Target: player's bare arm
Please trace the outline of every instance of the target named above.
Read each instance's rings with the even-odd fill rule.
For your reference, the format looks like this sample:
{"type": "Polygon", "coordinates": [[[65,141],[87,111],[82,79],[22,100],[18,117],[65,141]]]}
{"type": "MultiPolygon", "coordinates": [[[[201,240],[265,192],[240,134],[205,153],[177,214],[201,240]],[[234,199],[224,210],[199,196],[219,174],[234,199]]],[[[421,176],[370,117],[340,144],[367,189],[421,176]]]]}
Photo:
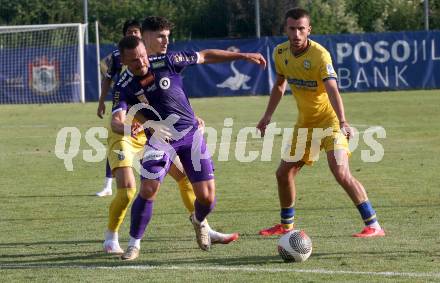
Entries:
{"type": "Polygon", "coordinates": [[[283,75],[277,74],[275,83],[271,91],[271,93],[267,107],[265,112],[263,116],[258,123],[256,127],[261,133],[262,138],[265,134],[265,132],[266,126],[270,123],[271,119],[271,118],[277,107],[285,91],[287,83],[287,81],[283,75]]]}
{"type": "Polygon", "coordinates": [[[108,78],[104,78],[101,85],[101,93],[99,99],[97,111],[97,116],[102,119],[106,109],[105,104],[105,100],[110,89],[112,80],[108,78]]]}
{"type": "Polygon", "coordinates": [[[126,118],[126,114],[125,111],[117,111],[112,115],[111,126],[112,131],[118,134],[123,135],[124,135],[124,129],[125,125],[124,122],[126,118]]]}
{"type": "Polygon", "coordinates": [[[346,121],[344,108],[342,98],[338,90],[337,81],[332,79],[324,81],[324,85],[328,94],[330,102],[340,122],[340,127],[344,135],[346,135],[348,139],[349,138],[354,135],[353,134],[353,133],[347,121],[346,121]]]}
{"type": "Polygon", "coordinates": [[[266,61],[264,57],[259,53],[243,53],[228,51],[217,49],[207,49],[199,52],[199,59],[198,64],[206,64],[219,63],[237,60],[245,60],[259,65],[263,68],[267,67],[266,66],[266,61]]]}

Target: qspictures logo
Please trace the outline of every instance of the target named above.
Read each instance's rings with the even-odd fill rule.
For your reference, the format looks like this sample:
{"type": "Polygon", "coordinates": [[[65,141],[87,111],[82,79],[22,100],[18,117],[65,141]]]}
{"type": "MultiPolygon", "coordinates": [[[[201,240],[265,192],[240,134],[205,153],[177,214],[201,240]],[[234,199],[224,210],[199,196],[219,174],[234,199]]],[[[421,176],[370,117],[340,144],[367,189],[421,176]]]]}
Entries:
{"type": "MultiPolygon", "coordinates": [[[[174,126],[179,119],[178,115],[170,115],[164,119],[155,112],[158,117],[156,121],[148,120],[142,127],[155,130],[142,153],[134,156],[134,166],[144,159],[148,159],[162,157],[164,153],[171,157],[171,161],[177,155],[172,144],[179,141],[189,134],[199,137],[203,136],[208,148],[203,151],[199,145],[193,143],[191,156],[192,164],[195,169],[199,168],[201,160],[211,158],[217,154],[216,161],[226,162],[235,160],[242,163],[257,162],[267,162],[281,159],[291,163],[302,159],[307,148],[310,161],[318,161],[321,151],[321,146],[323,138],[335,136],[335,131],[331,128],[324,129],[320,128],[309,129],[300,127],[296,132],[293,128],[279,128],[276,123],[272,123],[267,126],[264,137],[253,127],[234,128],[234,122],[232,118],[225,118],[221,129],[207,127],[195,129],[191,127],[179,132],[174,126]],[[293,147],[296,151],[292,152],[292,142],[296,142],[293,147]],[[281,148],[278,152],[274,152],[274,148],[281,148]],[[281,136],[281,147],[278,145],[281,136]]],[[[351,127],[353,134],[348,141],[349,152],[354,152],[362,143],[361,158],[362,162],[379,162],[383,159],[385,151],[380,141],[386,138],[386,130],[380,126],[371,126],[363,125],[361,131],[356,127],[351,127]]],[[[75,127],[63,127],[57,134],[55,149],[55,155],[64,162],[66,170],[74,171],[73,160],[79,156],[82,136],[80,130],[75,127]]],[[[108,137],[108,130],[103,127],[92,127],[86,131],[84,138],[89,148],[82,150],[82,159],[87,162],[101,162],[107,157],[107,148],[102,141],[108,137]]],[[[338,138],[334,139],[335,148],[346,137],[341,134],[338,138]]],[[[139,104],[129,110],[135,113],[147,105],[139,104]]],[[[131,136],[131,129],[129,122],[124,131],[126,136],[131,136]]],[[[126,117],[133,117],[132,112],[126,117]]],[[[151,174],[148,172],[139,172],[143,174],[151,174]]],[[[201,140],[194,137],[194,141],[201,140]]]]}

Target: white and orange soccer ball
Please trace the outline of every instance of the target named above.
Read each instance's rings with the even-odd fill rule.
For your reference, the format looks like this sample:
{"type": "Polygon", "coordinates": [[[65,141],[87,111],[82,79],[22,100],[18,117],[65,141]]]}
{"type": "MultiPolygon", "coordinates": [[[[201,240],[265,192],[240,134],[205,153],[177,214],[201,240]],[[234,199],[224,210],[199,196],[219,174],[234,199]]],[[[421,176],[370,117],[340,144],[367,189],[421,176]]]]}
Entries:
{"type": "Polygon", "coordinates": [[[309,236],[302,230],[292,230],[281,237],[278,242],[278,252],[282,259],[286,262],[303,262],[308,259],[312,252],[312,242],[309,236]]]}

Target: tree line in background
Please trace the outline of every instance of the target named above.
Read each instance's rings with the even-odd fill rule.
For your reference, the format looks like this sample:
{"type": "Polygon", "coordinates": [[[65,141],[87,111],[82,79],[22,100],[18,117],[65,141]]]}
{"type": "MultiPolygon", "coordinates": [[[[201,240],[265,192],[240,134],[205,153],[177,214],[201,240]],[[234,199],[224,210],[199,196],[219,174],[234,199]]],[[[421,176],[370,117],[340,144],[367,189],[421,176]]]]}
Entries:
{"type": "MultiPolygon", "coordinates": [[[[99,30],[101,43],[110,43],[117,42],[122,35],[122,25],[125,20],[134,18],[140,20],[150,15],[164,16],[173,21],[176,25],[172,35],[173,39],[178,40],[217,38],[243,38],[255,36],[255,0],[184,0],[110,0],[106,1],[94,0],[88,0],[88,11],[90,42],[94,41],[93,33],[95,20],[99,21],[99,30]]],[[[423,0],[260,0],[260,10],[261,36],[278,36],[283,34],[283,19],[285,11],[296,6],[302,7],[310,11],[312,20],[313,34],[324,34],[397,31],[405,31],[424,30],[424,5],[423,0]]],[[[83,0],[0,0],[0,25],[21,25],[83,22],[83,0]]],[[[440,0],[429,0],[430,29],[440,29],[440,0]]]]}

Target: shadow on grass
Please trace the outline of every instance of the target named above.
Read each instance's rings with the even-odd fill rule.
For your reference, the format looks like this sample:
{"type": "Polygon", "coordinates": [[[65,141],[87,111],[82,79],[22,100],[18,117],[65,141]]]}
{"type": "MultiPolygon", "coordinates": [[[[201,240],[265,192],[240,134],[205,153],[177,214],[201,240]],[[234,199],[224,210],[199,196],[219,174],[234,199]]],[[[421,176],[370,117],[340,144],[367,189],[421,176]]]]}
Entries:
{"type": "Polygon", "coordinates": [[[63,220],[82,219],[108,219],[108,216],[95,216],[86,215],[82,216],[74,216],[70,217],[66,216],[60,217],[45,217],[43,220],[41,217],[37,218],[10,218],[0,219],[0,220],[5,222],[8,221],[41,221],[43,222],[53,220],[63,220]]]}
{"type": "Polygon", "coordinates": [[[91,193],[92,194],[78,194],[74,195],[70,194],[71,195],[67,194],[60,195],[62,194],[46,195],[23,195],[5,196],[0,196],[0,199],[4,199],[23,198],[66,198],[85,197],[92,197],[97,198],[96,195],[91,193]]]}
{"type": "MultiPolygon", "coordinates": [[[[127,262],[121,261],[117,255],[111,255],[103,253],[98,247],[101,243],[101,240],[90,240],[88,241],[78,241],[74,242],[70,241],[27,243],[13,243],[13,245],[72,245],[72,247],[82,244],[96,244],[97,250],[91,251],[85,251],[77,248],[73,248],[67,251],[51,250],[50,246],[46,252],[39,251],[35,253],[15,254],[1,254],[0,259],[0,269],[54,268],[106,268],[119,267],[136,268],[136,266],[149,267],[174,266],[179,267],[203,265],[234,266],[277,264],[282,262],[278,255],[235,256],[230,256],[220,257],[216,256],[215,250],[209,253],[201,252],[195,245],[191,247],[175,247],[177,246],[150,248],[146,245],[141,251],[140,259],[133,262],[127,262]],[[157,254],[168,254],[167,259],[154,259],[157,254]],[[174,253],[178,258],[173,259],[168,256],[174,253]]],[[[426,257],[426,251],[416,250],[385,251],[363,251],[363,256],[374,258],[378,257],[392,260],[398,258],[404,258],[418,256],[426,257]]],[[[353,251],[343,252],[315,252],[312,257],[323,260],[347,259],[359,257],[359,251],[353,251]]],[[[159,237],[153,241],[164,241],[163,237],[159,237]]],[[[183,239],[184,241],[195,241],[190,237],[183,239]]],[[[435,252],[429,256],[438,256],[435,252]]],[[[4,246],[9,244],[1,244],[4,246]]]]}
{"type": "Polygon", "coordinates": [[[262,265],[272,263],[278,263],[282,262],[279,256],[248,256],[238,257],[216,258],[207,258],[187,257],[183,259],[169,260],[171,259],[161,260],[148,259],[146,260],[141,259],[134,261],[128,262],[120,260],[118,255],[110,255],[99,252],[95,252],[84,255],[68,255],[71,253],[59,253],[57,258],[28,260],[17,260],[0,263],[0,269],[17,269],[40,268],[101,268],[124,267],[130,268],[143,267],[180,266],[184,267],[189,265],[194,266],[200,265],[219,266],[231,266],[262,265]],[[103,262],[102,259],[108,259],[103,262]],[[94,260],[92,263],[90,260],[94,260]]]}
{"type": "Polygon", "coordinates": [[[98,239],[94,240],[90,240],[76,241],[69,241],[65,240],[61,241],[52,241],[32,242],[20,242],[4,243],[0,243],[0,247],[6,247],[4,248],[10,247],[14,247],[23,246],[27,247],[45,245],[51,246],[58,245],[69,245],[76,246],[80,244],[93,244],[102,243],[102,240],[98,239]]]}
{"type": "MultiPolygon", "coordinates": [[[[51,246],[68,245],[74,247],[79,245],[88,244],[97,244],[101,245],[103,243],[103,239],[95,239],[91,240],[71,241],[66,240],[60,241],[52,241],[30,242],[18,242],[4,243],[0,243],[0,247],[6,248],[13,247],[19,247],[46,246],[53,247],[51,246]]],[[[182,242],[195,241],[195,236],[180,236],[177,238],[174,236],[165,237],[167,236],[148,236],[144,241],[145,245],[149,242],[162,242],[167,241],[178,242],[182,242]]]]}

